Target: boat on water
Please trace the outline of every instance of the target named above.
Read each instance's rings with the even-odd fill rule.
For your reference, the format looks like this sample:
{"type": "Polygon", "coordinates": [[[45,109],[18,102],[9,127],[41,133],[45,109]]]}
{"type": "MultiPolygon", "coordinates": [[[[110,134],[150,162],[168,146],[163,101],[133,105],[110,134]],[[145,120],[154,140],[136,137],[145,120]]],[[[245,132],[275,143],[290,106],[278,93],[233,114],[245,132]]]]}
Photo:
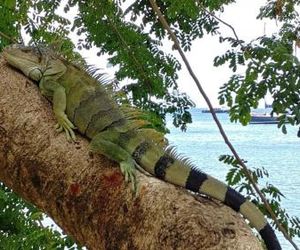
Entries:
{"type": "Polygon", "coordinates": [[[270,113],[251,113],[251,117],[250,124],[278,124],[279,122],[279,116],[276,114],[271,115],[270,113]]]}
{"type": "MultiPolygon", "coordinates": [[[[228,109],[222,108],[215,108],[213,109],[215,113],[227,113],[230,111],[228,109]]],[[[211,113],[209,109],[204,109],[203,108],[202,113],[211,113]]]]}
{"type": "Polygon", "coordinates": [[[272,104],[269,104],[265,103],[265,109],[270,108],[272,108],[272,104]]]}

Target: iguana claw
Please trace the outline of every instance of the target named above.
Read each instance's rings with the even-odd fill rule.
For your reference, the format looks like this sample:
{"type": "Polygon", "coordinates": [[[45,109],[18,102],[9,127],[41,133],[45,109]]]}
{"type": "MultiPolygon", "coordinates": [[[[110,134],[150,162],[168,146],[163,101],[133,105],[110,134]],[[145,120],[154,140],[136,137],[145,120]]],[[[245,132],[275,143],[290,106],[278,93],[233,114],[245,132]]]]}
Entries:
{"type": "Polygon", "coordinates": [[[125,178],[126,183],[127,182],[131,182],[132,186],[132,189],[135,194],[137,193],[137,187],[136,170],[133,162],[123,161],[121,162],[120,163],[120,169],[125,178]]]}
{"type": "Polygon", "coordinates": [[[73,130],[77,128],[73,125],[73,124],[68,118],[66,114],[57,114],[56,117],[58,122],[55,127],[57,132],[61,133],[59,132],[65,131],[66,135],[68,141],[76,141],[76,137],[74,132],[73,130]]]}

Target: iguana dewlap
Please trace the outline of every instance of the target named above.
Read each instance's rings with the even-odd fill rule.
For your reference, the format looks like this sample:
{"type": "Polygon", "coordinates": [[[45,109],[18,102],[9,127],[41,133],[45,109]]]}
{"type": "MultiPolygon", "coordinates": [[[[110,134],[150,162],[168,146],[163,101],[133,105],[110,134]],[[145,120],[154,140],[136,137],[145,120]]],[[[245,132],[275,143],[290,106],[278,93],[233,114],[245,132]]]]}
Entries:
{"type": "Polygon", "coordinates": [[[153,139],[155,133],[149,129],[142,128],[129,120],[103,86],[83,70],[54,55],[54,52],[19,45],[5,48],[3,55],[8,63],[21,71],[28,77],[38,82],[41,93],[52,101],[54,114],[58,122],[57,131],[65,131],[68,139],[76,139],[73,131],[75,127],[83,134],[89,138],[92,151],[102,154],[119,163],[126,180],[132,181],[134,190],[136,189],[135,168],[136,163],[149,173],[161,179],[195,192],[205,194],[221,201],[243,215],[257,229],[269,250],[277,250],[281,249],[280,245],[273,230],[257,207],[234,190],[223,183],[200,171],[187,160],[178,158],[172,150],[153,139]]]}

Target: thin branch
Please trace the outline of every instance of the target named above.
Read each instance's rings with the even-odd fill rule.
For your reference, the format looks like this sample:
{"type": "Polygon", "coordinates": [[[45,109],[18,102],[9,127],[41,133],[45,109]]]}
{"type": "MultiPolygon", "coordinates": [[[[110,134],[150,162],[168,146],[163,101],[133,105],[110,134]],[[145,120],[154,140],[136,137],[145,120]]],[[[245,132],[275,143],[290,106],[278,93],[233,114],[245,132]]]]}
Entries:
{"type": "Polygon", "coordinates": [[[6,39],[14,43],[18,43],[16,39],[11,37],[0,31],[0,36],[1,36],[6,39]]]}
{"type": "MultiPolygon", "coordinates": [[[[215,14],[207,10],[203,7],[199,1],[200,0],[196,0],[198,3],[201,9],[202,10],[206,13],[214,18],[218,21],[231,29],[233,33],[237,43],[241,46],[241,50],[244,51],[248,50],[247,49],[247,47],[243,45],[243,43],[239,38],[233,26],[216,16],[215,14]]],[[[251,57],[250,59],[254,64],[258,66],[258,63],[251,57]]],[[[262,64],[266,65],[268,64],[264,63],[262,64]]]]}
{"type": "MultiPolygon", "coordinates": [[[[231,29],[233,33],[235,38],[242,48],[245,48],[241,42],[241,40],[239,39],[237,34],[233,26],[223,20],[219,18],[214,14],[211,12],[207,10],[203,7],[200,7],[201,9],[209,15],[216,19],[218,21],[231,29]]],[[[201,3],[197,0],[198,4],[201,5],[201,3]]]]}
{"type": "MultiPolygon", "coordinates": [[[[155,0],[149,0],[154,12],[155,12],[164,29],[166,29],[175,46],[174,46],[178,51],[187,68],[189,73],[193,79],[197,86],[201,94],[205,100],[207,104],[215,122],[226,144],[234,155],[236,159],[243,169],[247,177],[253,186],[255,190],[260,197],[264,204],[267,210],[270,214],[273,220],[279,229],[283,234],[288,241],[293,245],[296,250],[300,250],[297,246],[292,240],[284,228],[278,220],[275,214],[269,204],[267,200],[258,187],[252,177],[251,173],[245,164],[239,156],[237,152],[228,138],[220,122],[217,117],[217,116],[209,99],[201,85],[200,81],[199,81],[194,72],[182,49],[181,48],[180,43],[173,31],[171,29],[168,23],[157,5],[155,0]]],[[[236,36],[236,34],[232,26],[230,26],[233,30],[236,36]]]]}

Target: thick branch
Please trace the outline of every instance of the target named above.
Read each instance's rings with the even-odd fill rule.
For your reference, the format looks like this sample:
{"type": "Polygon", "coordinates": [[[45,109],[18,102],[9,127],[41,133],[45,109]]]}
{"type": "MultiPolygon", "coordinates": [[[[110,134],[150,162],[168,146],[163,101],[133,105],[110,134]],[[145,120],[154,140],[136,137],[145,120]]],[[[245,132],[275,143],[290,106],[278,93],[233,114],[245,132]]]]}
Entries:
{"type": "Polygon", "coordinates": [[[138,199],[133,197],[130,186],[126,187],[117,165],[103,157],[89,154],[87,140],[78,136],[78,143],[74,144],[68,143],[63,134],[56,134],[53,128],[55,123],[49,103],[40,94],[37,87],[27,81],[25,77],[8,67],[0,57],[0,180],[24,198],[31,202],[51,216],[64,231],[75,238],[75,240],[91,249],[261,249],[260,244],[242,218],[229,208],[217,202],[200,197],[196,199],[190,194],[183,190],[150,177],[139,174],[138,177],[141,189],[138,199]]]}

